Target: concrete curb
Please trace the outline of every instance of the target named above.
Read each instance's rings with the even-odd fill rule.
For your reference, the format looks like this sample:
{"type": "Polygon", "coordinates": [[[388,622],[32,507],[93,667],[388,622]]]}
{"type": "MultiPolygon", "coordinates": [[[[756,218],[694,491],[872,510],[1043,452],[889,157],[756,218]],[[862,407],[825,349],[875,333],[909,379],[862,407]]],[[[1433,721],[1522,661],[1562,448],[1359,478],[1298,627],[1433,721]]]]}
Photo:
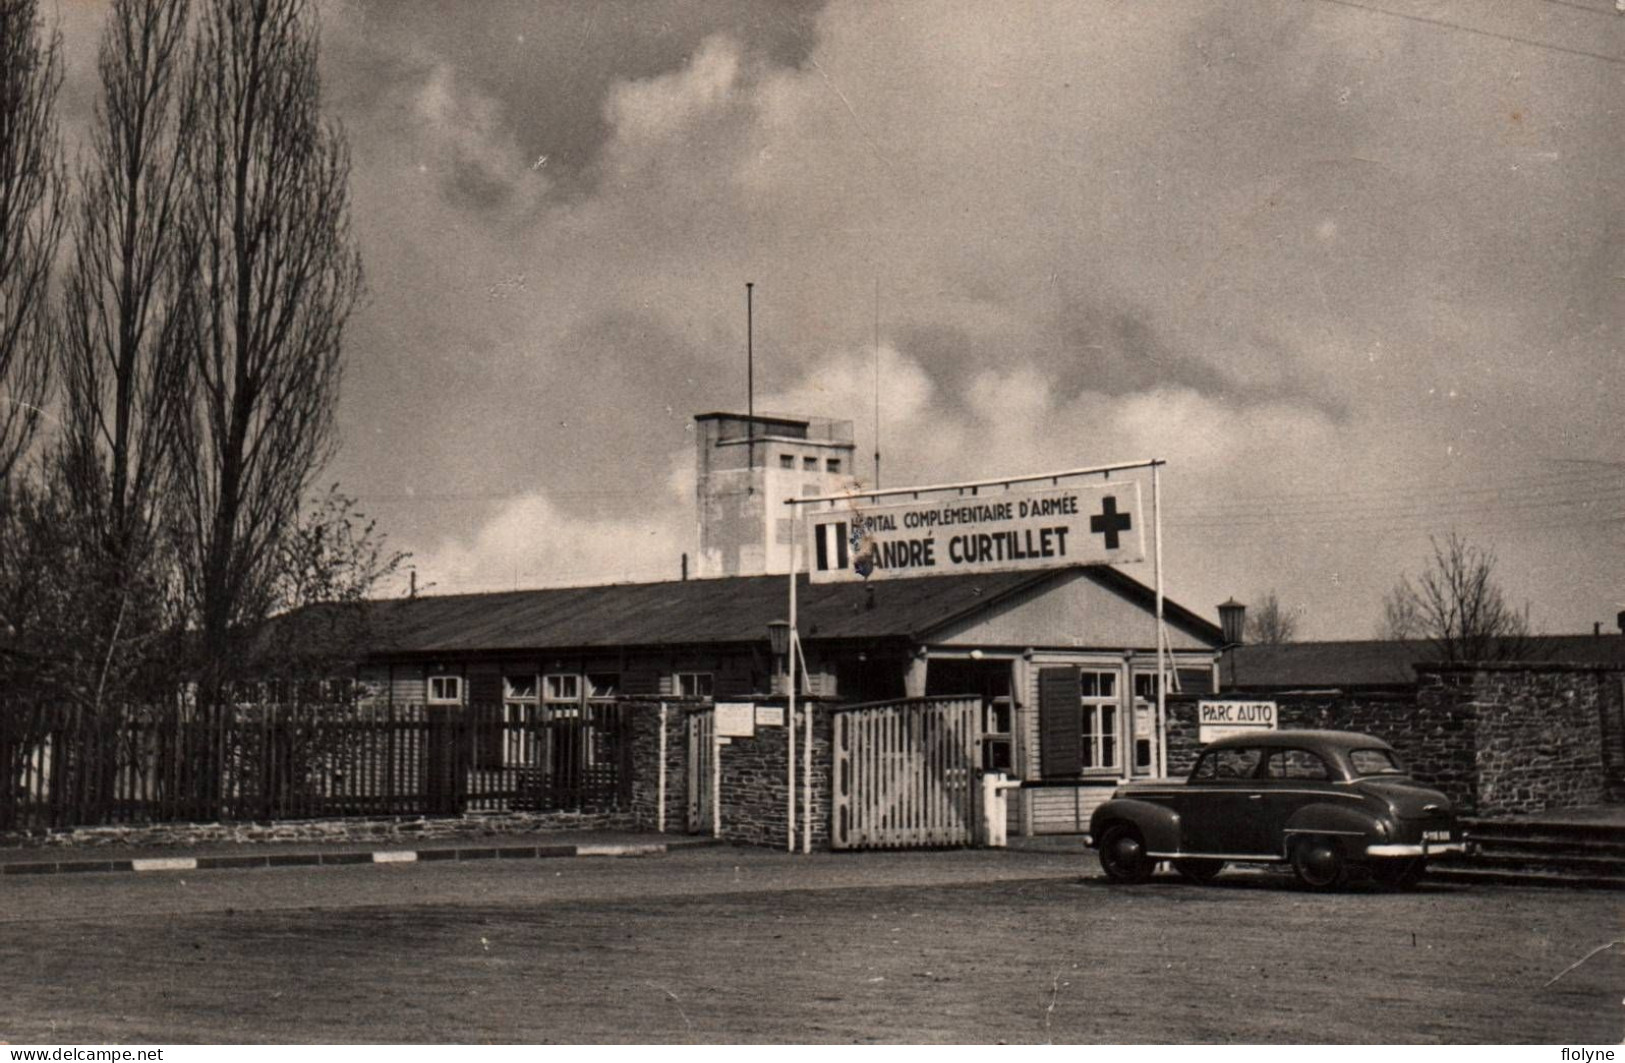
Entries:
{"type": "Polygon", "coordinates": [[[502,859],[607,858],[661,855],[681,849],[707,847],[726,844],[722,839],[702,838],[663,843],[502,845],[416,849],[348,850],[194,856],[136,857],[108,860],[84,859],[52,861],[22,862],[0,865],[0,875],[25,875],[123,872],[143,874],[161,872],[307,866],[449,862],[502,859]]]}

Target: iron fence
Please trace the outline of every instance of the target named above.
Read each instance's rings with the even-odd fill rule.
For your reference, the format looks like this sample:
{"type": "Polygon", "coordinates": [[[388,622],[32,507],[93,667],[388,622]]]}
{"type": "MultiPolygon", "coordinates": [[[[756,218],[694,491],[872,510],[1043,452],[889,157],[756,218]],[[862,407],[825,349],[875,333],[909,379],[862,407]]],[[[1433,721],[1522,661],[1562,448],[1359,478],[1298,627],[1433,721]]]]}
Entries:
{"type": "Polygon", "coordinates": [[[180,704],[107,706],[96,712],[79,705],[0,704],[0,830],[198,821],[240,822],[337,817],[460,814],[467,811],[614,811],[630,801],[631,759],[630,706],[613,701],[572,706],[503,704],[463,706],[277,702],[208,707],[180,704]]]}

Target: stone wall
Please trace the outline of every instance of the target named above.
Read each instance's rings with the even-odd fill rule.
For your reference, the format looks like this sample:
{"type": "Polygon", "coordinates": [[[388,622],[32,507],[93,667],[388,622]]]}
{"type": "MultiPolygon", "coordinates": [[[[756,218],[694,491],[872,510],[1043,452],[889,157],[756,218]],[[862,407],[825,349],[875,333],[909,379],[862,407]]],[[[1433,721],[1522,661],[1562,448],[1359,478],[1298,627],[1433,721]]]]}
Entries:
{"type": "MultiPolygon", "coordinates": [[[[1621,671],[1561,665],[1483,664],[1421,667],[1416,686],[1408,691],[1367,692],[1338,690],[1226,695],[1236,699],[1274,700],[1280,729],[1330,729],[1369,733],[1392,744],[1418,779],[1448,794],[1461,812],[1480,815],[1515,814],[1596,804],[1622,796],[1621,769],[1625,767],[1625,714],[1621,671]]],[[[1188,773],[1198,749],[1197,696],[1175,696],[1168,701],[1168,762],[1171,775],[1188,773]]]]}
{"type": "MultiPolygon", "coordinates": [[[[757,726],[754,737],[732,737],[720,751],[720,837],[726,841],[780,848],[787,846],[787,730],[786,726],[757,726]]],[[[637,705],[634,717],[633,815],[638,829],[658,830],[659,709],[657,704],[637,705]]],[[[688,798],[688,719],[695,707],[669,704],[667,716],[666,833],[687,832],[688,798]]],[[[811,844],[815,848],[827,848],[829,839],[831,715],[827,706],[813,703],[814,729],[811,844]]],[[[803,727],[798,723],[796,730],[796,847],[801,845],[803,787],[801,777],[803,727]]],[[[757,705],[784,709],[784,698],[758,699],[757,705]]],[[[700,824],[703,833],[710,833],[710,822],[700,824]]]]}
{"type": "Polygon", "coordinates": [[[333,819],[263,823],[174,823],[91,827],[66,830],[0,832],[0,846],[22,848],[85,847],[120,845],[147,847],[186,847],[204,844],[245,844],[302,842],[374,844],[404,844],[424,839],[487,837],[545,831],[592,830],[631,830],[636,826],[630,813],[470,813],[456,817],[412,817],[333,819]]]}
{"type": "Polygon", "coordinates": [[[687,764],[688,718],[691,708],[682,703],[668,703],[665,707],[665,814],[663,822],[660,816],[660,766],[661,704],[652,702],[632,704],[633,749],[632,756],[632,815],[638,829],[653,831],[663,828],[668,833],[686,833],[687,827],[688,791],[687,764]]]}
{"type": "Polygon", "coordinates": [[[1603,726],[1611,708],[1617,718],[1619,673],[1557,666],[1482,665],[1464,668],[1421,668],[1418,695],[1422,704],[1445,700],[1461,702],[1468,696],[1475,716],[1476,812],[1482,815],[1525,813],[1602,804],[1608,797],[1603,726]]]}

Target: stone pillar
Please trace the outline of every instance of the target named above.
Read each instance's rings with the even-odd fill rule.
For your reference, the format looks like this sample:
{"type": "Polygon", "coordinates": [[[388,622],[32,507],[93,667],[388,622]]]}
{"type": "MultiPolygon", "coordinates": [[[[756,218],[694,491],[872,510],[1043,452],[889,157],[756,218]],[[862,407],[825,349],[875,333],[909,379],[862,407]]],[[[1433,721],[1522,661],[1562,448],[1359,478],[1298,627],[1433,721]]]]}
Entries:
{"type": "Polygon", "coordinates": [[[909,660],[905,677],[905,697],[916,698],[925,697],[928,663],[928,654],[924,647],[919,647],[909,660]]]}

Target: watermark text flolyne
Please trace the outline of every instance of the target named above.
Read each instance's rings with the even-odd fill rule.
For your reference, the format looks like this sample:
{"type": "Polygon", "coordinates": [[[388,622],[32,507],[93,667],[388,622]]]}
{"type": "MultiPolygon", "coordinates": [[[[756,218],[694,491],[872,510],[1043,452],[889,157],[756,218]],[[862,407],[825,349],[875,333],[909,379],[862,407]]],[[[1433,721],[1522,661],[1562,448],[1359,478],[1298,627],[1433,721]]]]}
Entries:
{"type": "Polygon", "coordinates": [[[1614,1049],[1600,1049],[1596,1050],[1580,1047],[1562,1047],[1561,1052],[1561,1058],[1564,1063],[1612,1063],[1617,1057],[1614,1049]]]}

